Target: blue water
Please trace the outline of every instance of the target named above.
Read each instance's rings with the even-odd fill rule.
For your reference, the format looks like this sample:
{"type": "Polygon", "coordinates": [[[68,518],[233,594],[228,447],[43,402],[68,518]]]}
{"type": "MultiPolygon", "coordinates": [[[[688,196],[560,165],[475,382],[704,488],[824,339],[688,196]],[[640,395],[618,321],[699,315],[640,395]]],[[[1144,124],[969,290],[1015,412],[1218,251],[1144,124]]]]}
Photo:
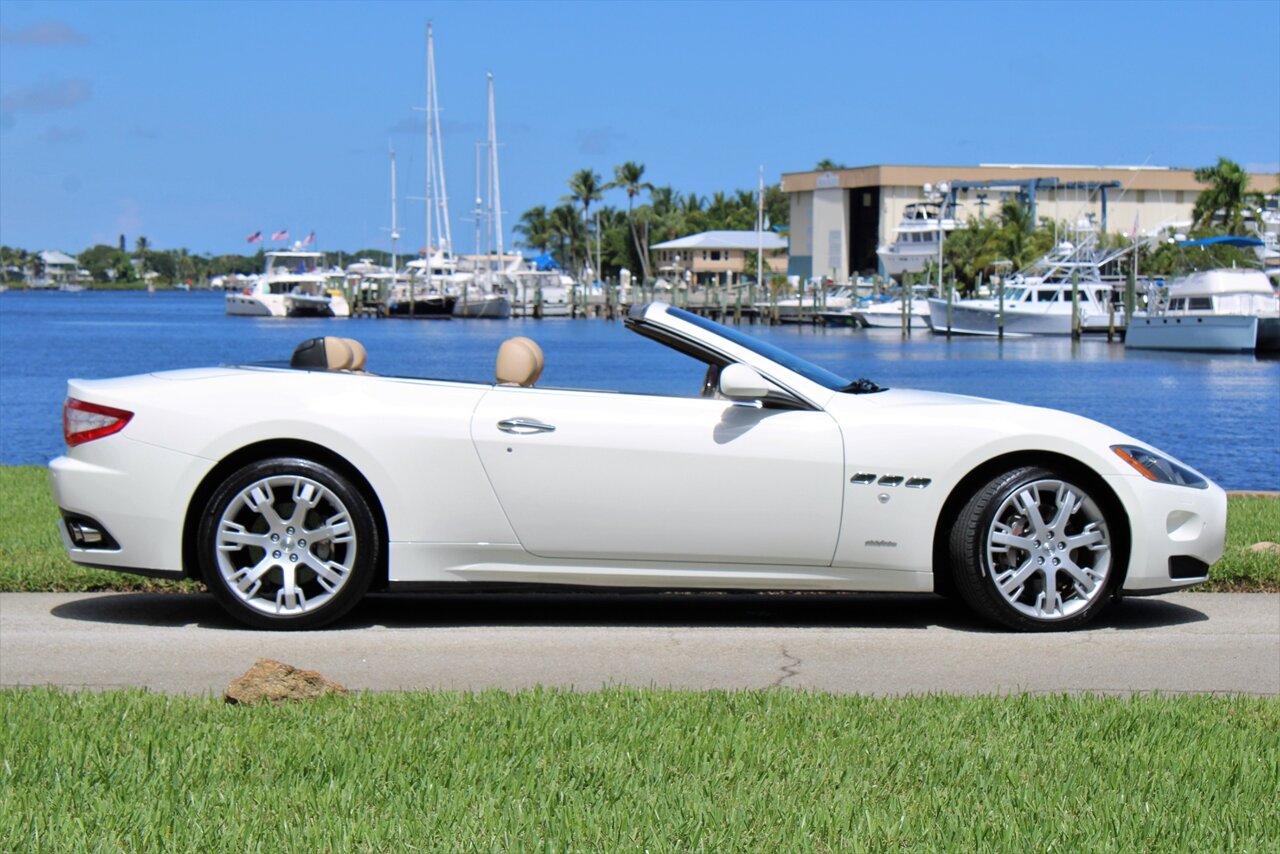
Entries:
{"type": "MultiPolygon", "coordinates": [[[[117,376],[163,369],[288,358],[295,344],[308,337],[335,334],[361,339],[368,350],[371,372],[489,381],[499,342],[512,335],[530,335],[544,347],[548,364],[540,385],[693,394],[699,386],[702,371],[689,360],[623,329],[620,323],[569,320],[447,321],[297,319],[287,320],[227,317],[217,293],[38,293],[13,290],[0,295],[0,464],[43,463],[62,452],[60,414],[66,379],[117,376]]],[[[1184,354],[1130,351],[1105,341],[1038,338],[1003,341],[939,336],[920,330],[905,342],[896,331],[742,326],[745,330],[849,377],[867,376],[884,385],[970,394],[1068,410],[1108,424],[1166,450],[1232,489],[1280,489],[1280,362],[1247,355],[1184,354]]]]}

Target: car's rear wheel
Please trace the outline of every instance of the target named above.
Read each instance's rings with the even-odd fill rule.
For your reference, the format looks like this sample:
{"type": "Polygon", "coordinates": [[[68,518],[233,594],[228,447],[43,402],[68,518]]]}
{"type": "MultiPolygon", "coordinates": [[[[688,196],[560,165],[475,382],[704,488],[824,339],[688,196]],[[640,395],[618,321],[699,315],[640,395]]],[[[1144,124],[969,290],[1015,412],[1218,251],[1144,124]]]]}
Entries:
{"type": "Polygon", "coordinates": [[[976,492],[959,515],[950,535],[949,549],[956,587],[965,601],[982,615],[1014,629],[1039,631],[1075,628],[1094,618],[1108,603],[1116,566],[1112,547],[1118,526],[1107,509],[1111,504],[1099,489],[1045,468],[1023,466],[997,476],[976,492]]]}
{"type": "Polygon", "coordinates": [[[210,590],[234,617],[257,628],[310,629],[334,621],[350,610],[367,591],[381,555],[378,529],[366,500],[348,478],[326,465],[300,458],[273,458],[249,464],[231,474],[212,494],[202,514],[197,533],[199,564],[210,590]]]}

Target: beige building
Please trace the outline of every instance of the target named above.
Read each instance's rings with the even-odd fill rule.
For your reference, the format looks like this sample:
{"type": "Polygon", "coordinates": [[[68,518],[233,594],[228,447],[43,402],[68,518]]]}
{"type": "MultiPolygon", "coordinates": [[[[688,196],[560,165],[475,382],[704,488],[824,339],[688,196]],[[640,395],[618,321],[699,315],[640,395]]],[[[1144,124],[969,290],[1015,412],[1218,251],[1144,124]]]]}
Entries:
{"type": "Polygon", "coordinates": [[[721,230],[700,233],[653,245],[651,249],[659,274],[668,279],[690,279],[699,284],[732,284],[741,278],[746,268],[747,253],[754,253],[763,245],[766,267],[771,273],[786,274],[788,269],[787,240],[772,232],[739,231],[721,230]]]}
{"type": "MultiPolygon", "coordinates": [[[[989,185],[956,190],[957,221],[986,216],[997,216],[1004,198],[1021,194],[1034,204],[1036,217],[1072,223],[1088,217],[1106,231],[1129,234],[1137,223],[1139,234],[1153,234],[1162,229],[1188,227],[1197,197],[1204,188],[1189,170],[1160,167],[1033,165],[986,165],[963,167],[877,165],[836,170],[784,173],[781,186],[790,199],[790,256],[788,273],[805,278],[823,276],[846,282],[852,274],[878,272],[877,247],[893,240],[906,205],[927,200],[924,185],[977,183],[989,185]]],[[[1277,174],[1250,174],[1250,190],[1270,194],[1277,188],[1277,174]]]]}

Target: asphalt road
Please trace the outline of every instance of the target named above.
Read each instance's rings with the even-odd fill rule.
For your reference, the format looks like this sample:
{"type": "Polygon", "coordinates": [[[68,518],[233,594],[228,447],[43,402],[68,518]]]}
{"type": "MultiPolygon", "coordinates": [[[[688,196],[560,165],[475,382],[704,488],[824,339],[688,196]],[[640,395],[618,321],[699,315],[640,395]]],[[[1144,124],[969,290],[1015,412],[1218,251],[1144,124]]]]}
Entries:
{"type": "Polygon", "coordinates": [[[218,694],[260,656],[323,672],[351,689],[514,689],[540,685],[587,689],[616,684],[688,688],[755,689],[773,686],[871,694],[1055,692],[1128,693],[1138,691],[1280,694],[1280,594],[1181,594],[1125,600],[1086,630],[1063,634],[1021,635],[994,630],[939,597],[868,594],[722,594],[472,595],[371,597],[335,628],[295,634],[243,630],[224,615],[210,596],[197,594],[31,594],[0,594],[0,686],[53,685],[70,688],[144,687],[165,692],[218,694]]]}

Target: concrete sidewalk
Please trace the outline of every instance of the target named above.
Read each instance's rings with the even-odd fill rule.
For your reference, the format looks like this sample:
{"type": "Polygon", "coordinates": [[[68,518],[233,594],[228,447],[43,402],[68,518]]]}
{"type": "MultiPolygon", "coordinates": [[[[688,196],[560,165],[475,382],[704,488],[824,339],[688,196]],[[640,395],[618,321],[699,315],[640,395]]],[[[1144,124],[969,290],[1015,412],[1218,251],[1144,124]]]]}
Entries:
{"type": "Polygon", "coordinates": [[[479,594],[369,598],[335,628],[298,634],[247,630],[228,619],[210,596],[201,594],[30,594],[0,594],[0,685],[81,688],[144,687],[163,692],[217,693],[261,656],[319,671],[355,690],[524,688],[538,685],[590,689],[616,684],[703,689],[757,689],[775,686],[873,694],[1055,692],[1202,692],[1280,695],[1280,594],[1175,594],[1147,599],[1126,599],[1088,629],[1071,633],[1029,635],[993,630],[959,605],[937,597],[870,594],[479,594]]]}

